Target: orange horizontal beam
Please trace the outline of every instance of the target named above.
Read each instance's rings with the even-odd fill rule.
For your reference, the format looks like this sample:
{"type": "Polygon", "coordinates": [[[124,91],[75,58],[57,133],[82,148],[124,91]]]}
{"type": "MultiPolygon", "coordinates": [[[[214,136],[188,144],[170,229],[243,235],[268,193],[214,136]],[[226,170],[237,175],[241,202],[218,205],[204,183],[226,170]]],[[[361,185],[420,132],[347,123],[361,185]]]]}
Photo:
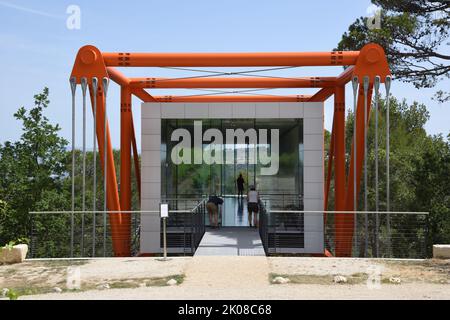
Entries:
{"type": "MultiPolygon", "coordinates": [[[[203,103],[238,102],[307,102],[312,97],[309,95],[298,95],[286,96],[264,95],[213,95],[209,96],[151,96],[157,102],[178,102],[191,103],[189,102],[198,103],[203,103]]],[[[153,101],[144,101],[147,102],[155,102],[153,101]]]]}
{"type": "Polygon", "coordinates": [[[300,78],[254,77],[230,78],[210,77],[212,78],[180,78],[176,79],[166,78],[130,78],[130,84],[132,87],[145,88],[159,88],[163,89],[170,88],[300,88],[335,87],[337,78],[333,77],[310,77],[300,78]]]}
{"type": "Polygon", "coordinates": [[[130,83],[130,79],[129,79],[122,73],[116,69],[108,66],[107,71],[110,78],[110,79],[117,83],[118,85],[123,86],[128,86],[130,83]]]}
{"type": "Polygon", "coordinates": [[[334,88],[324,88],[312,96],[309,100],[311,102],[322,102],[326,100],[331,96],[334,94],[334,88]]]}
{"type": "Polygon", "coordinates": [[[140,99],[144,102],[157,102],[153,96],[148,93],[148,92],[141,88],[132,88],[132,94],[139,98],[140,99]]]}
{"type": "Polygon", "coordinates": [[[250,67],[273,66],[321,66],[344,65],[355,65],[360,51],[333,51],[331,52],[313,52],[271,53],[102,53],[103,58],[106,66],[135,67],[250,67]]]}
{"type": "Polygon", "coordinates": [[[337,86],[342,86],[351,81],[354,73],[354,66],[353,66],[346,68],[345,71],[340,74],[337,78],[337,86]]]}

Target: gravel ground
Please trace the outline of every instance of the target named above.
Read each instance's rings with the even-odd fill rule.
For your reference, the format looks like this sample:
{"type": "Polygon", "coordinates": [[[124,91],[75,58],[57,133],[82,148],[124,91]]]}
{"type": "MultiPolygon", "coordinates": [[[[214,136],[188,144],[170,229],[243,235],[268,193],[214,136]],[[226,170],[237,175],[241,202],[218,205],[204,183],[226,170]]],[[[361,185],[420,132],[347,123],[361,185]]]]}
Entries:
{"type": "Polygon", "coordinates": [[[191,258],[177,257],[164,262],[154,258],[124,258],[96,259],[87,264],[80,266],[82,279],[97,279],[101,278],[108,279],[141,278],[157,278],[175,275],[183,274],[191,258]]]}
{"type": "Polygon", "coordinates": [[[154,300],[163,299],[211,299],[215,300],[232,299],[248,299],[252,300],[267,299],[450,299],[450,261],[424,260],[403,260],[316,258],[278,257],[271,258],[242,256],[238,257],[229,256],[225,257],[205,256],[190,258],[174,258],[167,262],[158,261],[154,258],[118,259],[97,259],[81,266],[83,280],[88,279],[93,280],[111,279],[160,277],[177,274],[185,274],[185,280],[181,285],[170,287],[143,287],[131,289],[111,289],[77,292],[53,293],[19,297],[23,299],[148,299],[154,300]],[[365,283],[349,284],[335,284],[331,281],[324,284],[309,283],[276,285],[269,282],[270,275],[279,274],[288,276],[303,275],[311,278],[338,275],[350,276],[356,274],[363,274],[374,265],[383,269],[383,276],[394,275],[402,279],[401,284],[382,283],[379,289],[369,288],[365,283]]]}
{"type": "Polygon", "coordinates": [[[270,265],[271,273],[292,275],[292,274],[315,275],[350,275],[358,273],[365,273],[370,268],[374,266],[383,267],[383,262],[375,259],[357,259],[349,258],[345,259],[325,258],[309,258],[287,257],[276,257],[272,258],[268,258],[270,265]]]}
{"type": "Polygon", "coordinates": [[[24,296],[19,299],[44,300],[60,300],[64,299],[87,300],[109,300],[113,299],[152,300],[225,300],[231,299],[236,300],[324,300],[347,299],[351,300],[368,299],[374,300],[383,299],[409,300],[414,299],[450,299],[450,290],[448,285],[420,284],[385,285],[378,289],[369,290],[365,285],[332,285],[328,286],[320,285],[268,285],[264,287],[247,288],[220,288],[203,286],[194,288],[189,286],[183,285],[176,287],[153,287],[130,289],[123,289],[97,290],[84,292],[28,296],[24,296]]]}

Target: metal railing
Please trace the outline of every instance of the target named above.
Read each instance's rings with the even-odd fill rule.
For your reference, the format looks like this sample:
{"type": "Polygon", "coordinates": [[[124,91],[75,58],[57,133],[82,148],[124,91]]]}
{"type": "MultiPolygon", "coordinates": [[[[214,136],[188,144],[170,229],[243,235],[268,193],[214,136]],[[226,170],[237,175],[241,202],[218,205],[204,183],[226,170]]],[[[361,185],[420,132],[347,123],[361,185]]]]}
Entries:
{"type": "Polygon", "coordinates": [[[328,211],[272,210],[267,208],[263,200],[260,205],[260,236],[267,255],[278,254],[310,254],[323,237],[324,248],[334,255],[340,255],[342,248],[350,248],[350,256],[357,257],[398,258],[427,258],[428,212],[363,212],[328,211]],[[335,226],[335,215],[351,215],[346,223],[335,226]],[[315,239],[316,243],[308,244],[306,238],[315,239]],[[365,220],[369,220],[369,226],[365,228],[365,220]]]}
{"type": "MultiPolygon", "coordinates": [[[[30,248],[30,254],[32,258],[55,258],[78,257],[112,257],[113,253],[109,219],[103,219],[104,211],[100,210],[97,211],[60,211],[30,212],[31,223],[30,248]],[[97,223],[102,220],[101,224],[97,223]]],[[[133,256],[139,253],[140,220],[143,213],[153,213],[153,211],[110,211],[107,213],[111,215],[115,214],[130,215],[131,252],[133,256]]]]}
{"type": "Polygon", "coordinates": [[[326,211],[325,230],[325,248],[331,252],[336,252],[336,233],[340,233],[341,242],[343,246],[347,246],[352,248],[351,256],[355,257],[396,258],[427,258],[428,220],[429,212],[396,212],[366,211],[348,212],[326,211]],[[336,215],[348,215],[352,216],[351,223],[345,223],[336,227],[335,220],[336,215]]]}
{"type": "MultiPolygon", "coordinates": [[[[205,232],[206,204],[206,200],[196,201],[196,204],[192,210],[178,209],[187,205],[182,203],[185,200],[175,199],[164,201],[169,204],[169,216],[167,220],[167,247],[168,253],[188,255],[193,255],[198,247],[205,232]]],[[[161,232],[161,244],[163,243],[162,239],[163,235],[161,232]]]]}
{"type": "Polygon", "coordinates": [[[280,253],[303,253],[305,249],[304,216],[303,211],[293,211],[279,210],[277,211],[273,209],[273,203],[263,199],[260,203],[260,223],[259,232],[266,255],[270,255],[280,253]],[[272,206],[268,206],[269,202],[272,206]]]}
{"type": "Polygon", "coordinates": [[[297,194],[267,194],[261,193],[260,196],[263,203],[268,209],[287,210],[303,210],[304,203],[302,197],[297,194]]]}
{"type": "MultiPolygon", "coordinates": [[[[30,212],[31,223],[30,246],[30,257],[35,258],[95,257],[110,257],[114,256],[112,244],[109,219],[103,220],[104,210],[97,211],[60,211],[30,212]],[[102,221],[101,225],[97,221],[102,221]]],[[[205,200],[201,201],[189,199],[166,199],[170,209],[167,225],[169,253],[194,254],[205,232],[205,200]]],[[[130,215],[131,253],[134,257],[139,254],[140,242],[141,220],[142,215],[148,214],[159,215],[159,211],[144,211],[107,211],[110,215],[115,214],[130,215]]]]}

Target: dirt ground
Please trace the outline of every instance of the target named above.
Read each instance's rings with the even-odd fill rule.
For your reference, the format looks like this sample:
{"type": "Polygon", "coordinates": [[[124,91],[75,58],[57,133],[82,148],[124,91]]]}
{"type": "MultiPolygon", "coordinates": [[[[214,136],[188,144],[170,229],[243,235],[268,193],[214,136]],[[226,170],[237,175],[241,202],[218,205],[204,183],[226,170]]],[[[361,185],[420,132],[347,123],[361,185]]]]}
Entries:
{"type": "Polygon", "coordinates": [[[150,258],[33,261],[29,260],[20,265],[0,266],[0,288],[11,288],[21,293],[19,299],[159,299],[179,299],[183,300],[196,299],[333,299],[450,299],[450,260],[401,260],[278,257],[271,258],[246,256],[235,257],[206,256],[202,257],[173,258],[165,262],[150,258]],[[81,290],[72,291],[65,288],[68,267],[79,267],[82,284],[81,290]],[[273,279],[279,275],[291,281],[287,284],[272,284],[273,279]],[[333,281],[336,275],[344,276],[348,283],[338,284],[333,281]],[[166,285],[167,279],[176,279],[179,284],[175,286],[166,285]],[[108,283],[110,289],[99,290],[97,286],[108,283]],[[63,293],[52,293],[55,286],[62,288],[63,293]],[[399,279],[401,283],[393,284],[392,277],[399,279]],[[374,274],[378,282],[373,282],[374,274]]]}
{"type": "Polygon", "coordinates": [[[141,286],[163,286],[171,278],[182,278],[189,258],[179,258],[163,262],[158,259],[150,258],[129,258],[103,259],[87,259],[73,260],[69,259],[35,260],[27,260],[21,264],[0,266],[0,289],[5,288],[12,289],[20,295],[44,294],[53,292],[55,287],[59,287],[64,291],[72,291],[67,288],[67,282],[70,272],[69,268],[73,270],[79,268],[81,284],[81,291],[91,290],[107,283],[112,288],[133,288],[141,286]]]}

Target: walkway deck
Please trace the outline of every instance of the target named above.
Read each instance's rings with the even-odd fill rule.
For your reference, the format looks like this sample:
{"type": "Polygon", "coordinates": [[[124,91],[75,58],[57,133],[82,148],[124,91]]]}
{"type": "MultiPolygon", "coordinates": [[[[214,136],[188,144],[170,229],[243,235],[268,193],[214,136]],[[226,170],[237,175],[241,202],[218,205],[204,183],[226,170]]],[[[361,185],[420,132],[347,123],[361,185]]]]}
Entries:
{"type": "Polygon", "coordinates": [[[265,254],[259,234],[258,230],[249,228],[239,227],[224,227],[220,229],[207,229],[207,230],[194,256],[265,256],[265,254]]]}

